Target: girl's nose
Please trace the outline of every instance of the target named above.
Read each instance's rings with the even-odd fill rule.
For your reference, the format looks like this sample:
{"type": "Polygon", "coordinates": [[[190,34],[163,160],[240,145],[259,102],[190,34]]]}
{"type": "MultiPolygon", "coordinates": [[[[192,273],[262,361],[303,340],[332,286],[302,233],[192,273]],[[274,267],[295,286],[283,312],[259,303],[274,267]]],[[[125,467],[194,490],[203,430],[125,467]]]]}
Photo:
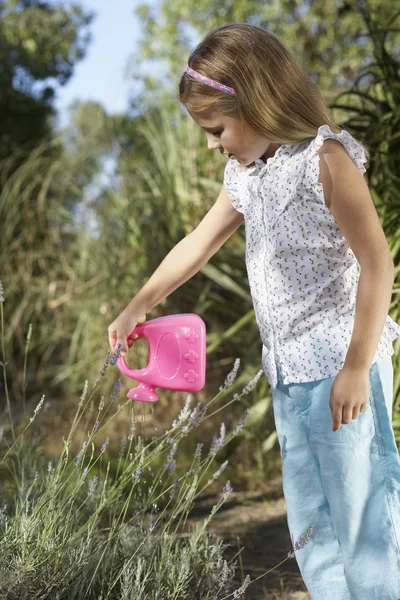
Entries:
{"type": "Polygon", "coordinates": [[[209,150],[220,148],[220,144],[218,140],[208,138],[208,149],[211,149],[209,150]]]}
{"type": "Polygon", "coordinates": [[[208,149],[211,149],[209,150],[220,148],[220,143],[218,139],[211,134],[208,134],[207,137],[208,149]]]}

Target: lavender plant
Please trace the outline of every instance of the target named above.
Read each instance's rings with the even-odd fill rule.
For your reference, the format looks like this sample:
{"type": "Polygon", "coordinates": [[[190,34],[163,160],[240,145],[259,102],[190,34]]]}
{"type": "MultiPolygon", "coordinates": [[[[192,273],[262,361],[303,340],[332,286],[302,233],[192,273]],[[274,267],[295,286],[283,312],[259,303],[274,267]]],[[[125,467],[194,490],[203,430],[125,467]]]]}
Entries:
{"type": "MultiPolygon", "coordinates": [[[[190,468],[177,476],[176,454],[182,439],[203,422],[227,406],[209,409],[232,384],[239,367],[238,359],[220,391],[208,404],[194,403],[190,393],[179,416],[165,433],[149,441],[138,432],[134,405],[129,399],[113,409],[119,397],[121,381],[117,378],[110,399],[100,396],[92,426],[78,453],[72,453],[73,440],[78,427],[94,403],[110,365],[115,365],[120,349],[108,354],[90,396],[86,380],[70,430],[60,455],[49,459],[36,448],[34,436],[29,443],[29,432],[45,402],[44,395],[25,425],[13,428],[5,358],[3,309],[4,291],[0,281],[0,306],[4,387],[11,429],[0,441],[6,448],[0,460],[0,468],[4,476],[0,480],[0,597],[6,600],[50,599],[59,600],[139,600],[224,600],[242,597],[251,580],[248,575],[238,590],[234,583],[236,562],[224,560],[226,545],[207,530],[208,523],[233,491],[229,481],[225,483],[220,499],[202,523],[184,528],[194,500],[224,472],[226,462],[209,476],[218,453],[245,426],[246,413],[232,433],[227,433],[224,422],[220,426],[220,435],[214,438],[208,452],[198,443],[190,468]],[[109,437],[103,437],[107,427],[128,405],[130,416],[130,433],[121,440],[116,471],[112,476],[108,456],[109,437]]],[[[236,401],[253,389],[261,375],[260,370],[254,379],[227,404],[236,401]]],[[[299,550],[309,540],[310,530],[294,549],[299,550]]]]}

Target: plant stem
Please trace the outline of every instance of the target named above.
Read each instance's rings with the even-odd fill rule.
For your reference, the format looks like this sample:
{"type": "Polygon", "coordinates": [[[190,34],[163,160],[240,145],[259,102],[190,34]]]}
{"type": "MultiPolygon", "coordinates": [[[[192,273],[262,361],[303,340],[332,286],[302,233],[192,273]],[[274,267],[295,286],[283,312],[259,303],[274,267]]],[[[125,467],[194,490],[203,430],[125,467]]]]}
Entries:
{"type": "Polygon", "coordinates": [[[4,327],[4,321],[3,304],[4,303],[0,302],[1,327],[2,349],[2,359],[4,379],[4,383],[7,403],[10,421],[10,424],[13,440],[15,443],[15,433],[14,429],[12,416],[9,396],[8,389],[7,380],[5,352],[4,327]]]}

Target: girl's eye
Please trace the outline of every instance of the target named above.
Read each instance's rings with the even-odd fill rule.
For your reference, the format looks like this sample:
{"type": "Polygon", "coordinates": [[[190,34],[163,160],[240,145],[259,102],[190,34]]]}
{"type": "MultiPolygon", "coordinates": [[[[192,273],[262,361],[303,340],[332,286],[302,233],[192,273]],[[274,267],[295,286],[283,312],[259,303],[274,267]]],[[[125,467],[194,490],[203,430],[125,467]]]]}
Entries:
{"type": "Polygon", "coordinates": [[[212,135],[217,136],[221,134],[223,130],[221,129],[215,132],[214,131],[212,135]]]}

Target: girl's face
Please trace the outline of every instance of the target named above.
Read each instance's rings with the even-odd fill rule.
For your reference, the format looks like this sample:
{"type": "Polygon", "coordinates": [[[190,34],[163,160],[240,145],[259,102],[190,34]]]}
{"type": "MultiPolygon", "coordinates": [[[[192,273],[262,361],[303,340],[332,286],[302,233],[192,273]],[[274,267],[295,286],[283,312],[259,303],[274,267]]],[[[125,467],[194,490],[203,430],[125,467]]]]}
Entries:
{"type": "Polygon", "coordinates": [[[265,160],[274,154],[280,144],[270,142],[252,132],[245,132],[241,120],[226,116],[219,113],[211,108],[199,113],[188,112],[197,125],[206,131],[209,149],[218,149],[224,155],[230,158],[236,159],[240,164],[247,166],[253,164],[256,159],[261,159],[265,160]]]}

